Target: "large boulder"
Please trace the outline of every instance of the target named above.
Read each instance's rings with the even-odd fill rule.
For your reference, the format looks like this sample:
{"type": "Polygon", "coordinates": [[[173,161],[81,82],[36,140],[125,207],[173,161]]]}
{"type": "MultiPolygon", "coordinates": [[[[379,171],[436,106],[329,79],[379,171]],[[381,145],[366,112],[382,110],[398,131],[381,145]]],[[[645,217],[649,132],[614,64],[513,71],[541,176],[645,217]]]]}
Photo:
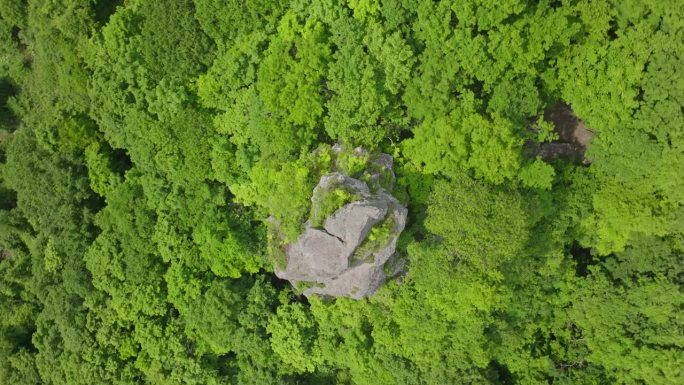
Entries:
{"type": "Polygon", "coordinates": [[[392,159],[389,155],[383,154],[370,163],[375,172],[365,173],[364,180],[356,179],[339,172],[333,172],[322,177],[313,192],[311,218],[319,218],[314,221],[310,220],[305,223],[305,229],[296,241],[283,246],[287,261],[286,266],[276,269],[276,276],[289,281],[306,296],[315,295],[335,297],[343,296],[358,299],[366,297],[374,293],[394,271],[390,265],[396,265],[394,257],[398,237],[405,227],[408,210],[377,181],[381,179],[393,185],[392,159]]]}

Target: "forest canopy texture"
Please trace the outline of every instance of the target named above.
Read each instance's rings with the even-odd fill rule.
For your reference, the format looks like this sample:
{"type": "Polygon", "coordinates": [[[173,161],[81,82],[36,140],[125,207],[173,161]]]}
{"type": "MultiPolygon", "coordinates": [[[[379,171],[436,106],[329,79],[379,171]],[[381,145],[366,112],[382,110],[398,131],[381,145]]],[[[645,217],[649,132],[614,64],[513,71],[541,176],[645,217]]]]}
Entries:
{"type": "Polygon", "coordinates": [[[633,384],[672,385],[684,383],[684,38],[684,10],[681,0],[248,0],[0,0],[0,383],[17,385],[248,384],[633,384]],[[365,300],[306,298],[273,274],[275,249],[270,223],[279,221],[288,240],[297,236],[309,214],[312,189],[329,167],[331,146],[338,143],[393,155],[397,184],[394,193],[410,210],[397,250],[407,262],[405,273],[365,300]],[[570,110],[592,138],[577,155],[551,116],[554,108],[570,110]]]}

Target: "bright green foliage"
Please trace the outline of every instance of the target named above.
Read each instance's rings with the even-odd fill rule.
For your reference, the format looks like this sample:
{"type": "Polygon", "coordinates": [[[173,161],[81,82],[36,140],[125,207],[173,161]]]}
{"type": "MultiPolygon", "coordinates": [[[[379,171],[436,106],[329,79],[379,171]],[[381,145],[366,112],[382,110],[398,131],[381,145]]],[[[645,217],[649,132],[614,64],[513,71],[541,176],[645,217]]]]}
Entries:
{"type": "Polygon", "coordinates": [[[426,229],[443,238],[455,253],[454,258],[456,264],[460,260],[466,260],[486,272],[521,253],[529,236],[527,226],[527,216],[523,208],[521,197],[514,191],[499,191],[466,177],[459,177],[449,183],[441,181],[434,184],[432,200],[428,204],[428,217],[425,223],[426,229]],[[476,200],[471,198],[477,196],[476,200]]]}
{"type": "MultiPolygon", "coordinates": [[[[684,75],[684,9],[677,0],[492,1],[374,0],[170,0],[0,0],[0,383],[21,385],[246,384],[664,384],[683,384],[682,257],[684,250],[684,75]],[[365,180],[380,168],[371,161],[380,151],[393,155],[396,186],[391,192],[410,209],[407,227],[398,240],[396,267],[405,270],[366,300],[300,297],[315,281],[292,289],[271,272],[287,263],[282,244],[297,238],[307,218],[316,223],[355,197],[342,190],[331,190],[320,213],[311,213],[311,194],[321,176],[334,170],[365,180]],[[564,136],[541,117],[558,102],[565,102],[593,133],[583,164],[562,158],[550,161],[533,150],[564,136]],[[330,147],[338,142],[346,149],[336,156],[330,147]]],[[[372,228],[360,254],[384,244],[393,223],[389,219],[372,228]]],[[[391,175],[370,188],[390,188],[391,175]]]]}
{"type": "Polygon", "coordinates": [[[370,158],[368,154],[363,152],[356,152],[355,150],[347,148],[343,148],[343,150],[339,152],[335,160],[335,166],[346,175],[356,178],[360,176],[368,167],[370,158]]]}
{"type": "Polygon", "coordinates": [[[367,258],[369,257],[371,253],[386,245],[395,226],[395,222],[392,216],[388,216],[381,222],[372,227],[369,232],[366,239],[363,242],[356,250],[353,259],[355,260],[367,258]]]}
{"type": "Polygon", "coordinates": [[[267,39],[261,31],[243,35],[215,61],[210,71],[198,79],[198,92],[204,105],[226,111],[215,118],[215,125],[220,134],[230,135],[230,141],[237,149],[229,161],[236,162],[246,172],[258,158],[280,161],[290,159],[302,149],[309,149],[318,134],[318,128],[323,110],[323,99],[320,91],[329,54],[326,31],[321,23],[313,19],[301,24],[293,13],[286,13],[278,25],[278,33],[267,39]]]}
{"type": "Polygon", "coordinates": [[[681,331],[684,324],[677,311],[684,303],[684,296],[679,289],[681,282],[681,243],[649,237],[637,239],[634,245],[604,262],[601,269],[593,269],[591,278],[581,282],[572,294],[573,302],[570,315],[582,330],[590,353],[587,358],[602,365],[616,377],[628,382],[647,382],[657,384],[675,383],[684,376],[682,369],[684,362],[681,353],[684,341],[681,331]]]}
{"type": "Polygon", "coordinates": [[[323,225],[324,220],[332,214],[338,209],[351,202],[358,199],[356,196],[343,188],[335,188],[329,191],[323,192],[316,205],[317,210],[312,209],[309,218],[311,226],[318,227],[323,225]]]}
{"type": "Polygon", "coordinates": [[[310,204],[310,195],[317,182],[317,175],[312,175],[310,170],[301,162],[287,162],[274,169],[269,165],[258,165],[250,171],[250,184],[237,184],[232,186],[231,190],[235,195],[237,200],[247,205],[257,205],[265,210],[264,214],[270,214],[281,224],[287,238],[295,239],[301,228],[302,220],[309,212],[310,204]]]}
{"type": "Polygon", "coordinates": [[[474,95],[471,93],[464,95],[459,107],[447,115],[435,120],[426,119],[415,131],[416,137],[405,142],[407,155],[415,162],[423,165],[427,173],[441,173],[448,176],[456,175],[463,169],[472,170],[479,176],[492,183],[501,183],[514,178],[521,165],[521,151],[523,142],[521,138],[515,136],[511,122],[495,115],[492,120],[478,113],[474,95]]]}
{"type": "Polygon", "coordinates": [[[203,29],[220,47],[228,43],[234,43],[234,39],[238,39],[242,36],[254,31],[264,30],[272,33],[286,6],[287,2],[276,2],[268,0],[258,0],[246,2],[234,0],[193,0],[196,12],[195,16],[203,29]]]}
{"type": "Polygon", "coordinates": [[[303,25],[299,23],[293,13],[286,13],[281,20],[276,38],[271,40],[258,74],[257,89],[262,98],[266,112],[282,116],[284,125],[291,124],[299,128],[294,134],[296,140],[307,141],[323,111],[322,100],[320,89],[329,55],[326,32],[322,24],[314,20],[309,20],[303,25]]]}
{"type": "Polygon", "coordinates": [[[540,159],[536,159],[528,164],[520,170],[519,177],[522,184],[527,187],[545,189],[550,189],[555,175],[555,171],[553,167],[544,162],[540,159]]]}
{"type": "MultiPolygon", "coordinates": [[[[373,148],[404,123],[400,112],[396,96],[409,76],[408,70],[412,63],[412,51],[398,33],[388,35],[380,23],[369,22],[365,25],[351,17],[340,15],[338,19],[331,21],[334,33],[331,39],[338,49],[333,56],[334,62],[330,66],[325,92],[330,95],[326,105],[328,112],[325,123],[327,133],[331,137],[341,141],[373,148]]],[[[358,18],[359,12],[355,10],[354,17],[358,18]]]]}
{"type": "Polygon", "coordinates": [[[277,313],[270,321],[267,329],[271,337],[271,345],[275,353],[278,354],[285,364],[291,367],[293,372],[313,372],[316,366],[317,357],[311,353],[315,339],[315,324],[311,318],[306,314],[300,303],[295,303],[290,305],[279,307],[277,313]]]}
{"type": "Polygon", "coordinates": [[[93,276],[93,285],[111,295],[111,306],[124,321],[134,321],[141,314],[152,316],[164,314],[164,294],[161,282],[161,274],[164,270],[159,257],[155,255],[154,243],[150,242],[153,228],[154,215],[145,209],[145,203],[141,187],[133,182],[128,181],[109,195],[107,208],[98,214],[97,225],[102,231],[84,258],[87,266],[93,276]]]}
{"type": "Polygon", "coordinates": [[[373,16],[378,13],[379,9],[379,0],[348,0],[348,7],[352,9],[354,13],[354,17],[362,20],[368,16],[373,16]]]}
{"type": "Polygon", "coordinates": [[[661,236],[680,232],[681,206],[684,200],[676,172],[684,166],[684,159],[681,155],[681,101],[684,90],[684,83],[675,71],[681,62],[677,57],[682,50],[682,13],[680,7],[670,7],[665,3],[626,2],[610,12],[617,14],[615,21],[619,27],[614,39],[606,41],[605,34],[610,27],[606,21],[598,25],[604,29],[596,32],[582,49],[569,52],[560,61],[561,90],[564,96],[587,122],[598,129],[599,135],[588,153],[596,165],[591,170],[597,187],[592,199],[594,212],[585,219],[585,226],[597,229],[594,242],[602,254],[623,250],[634,235],[661,236]],[[607,63],[621,63],[618,67],[607,63]]]}
{"type": "Polygon", "coordinates": [[[112,159],[113,155],[111,150],[108,146],[104,146],[98,142],[94,142],[85,149],[84,153],[86,165],[88,166],[88,175],[90,182],[91,189],[101,196],[106,196],[114,191],[122,181],[121,175],[118,174],[112,159]]]}

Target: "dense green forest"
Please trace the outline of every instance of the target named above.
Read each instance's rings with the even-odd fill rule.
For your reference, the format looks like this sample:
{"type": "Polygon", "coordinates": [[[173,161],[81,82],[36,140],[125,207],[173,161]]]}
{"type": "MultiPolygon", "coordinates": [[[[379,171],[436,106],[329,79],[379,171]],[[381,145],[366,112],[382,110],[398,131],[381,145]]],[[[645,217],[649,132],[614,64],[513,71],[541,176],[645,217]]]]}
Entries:
{"type": "Polygon", "coordinates": [[[684,384],[684,32],[684,5],[677,0],[0,0],[0,384],[369,384],[684,384]],[[406,273],[364,300],[307,298],[274,276],[268,217],[281,221],[289,236],[296,235],[309,211],[311,192],[325,166],[327,149],[339,142],[393,155],[397,177],[396,195],[410,210],[397,250],[407,261],[406,273]],[[562,140],[547,111],[563,102],[594,135],[581,160],[566,156],[544,157],[536,149],[562,140]]]}

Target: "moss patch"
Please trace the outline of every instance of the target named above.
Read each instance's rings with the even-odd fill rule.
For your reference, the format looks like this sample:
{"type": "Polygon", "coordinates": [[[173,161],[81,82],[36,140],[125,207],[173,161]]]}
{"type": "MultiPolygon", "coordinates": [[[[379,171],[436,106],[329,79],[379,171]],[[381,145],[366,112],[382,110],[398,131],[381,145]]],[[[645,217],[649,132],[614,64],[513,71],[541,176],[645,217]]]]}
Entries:
{"type": "Polygon", "coordinates": [[[353,263],[354,262],[372,263],[374,259],[373,253],[379,250],[383,247],[386,246],[392,234],[392,231],[395,225],[394,217],[389,213],[386,218],[381,222],[372,227],[367,237],[356,250],[352,258],[353,263]]]}
{"type": "Polygon", "coordinates": [[[294,286],[296,291],[300,292],[300,293],[305,291],[310,288],[316,287],[320,288],[324,288],[325,284],[324,283],[309,281],[298,281],[294,286]]]}
{"type": "Polygon", "coordinates": [[[375,163],[368,163],[368,168],[359,176],[359,180],[365,181],[371,191],[375,193],[381,188],[383,188],[388,191],[392,191],[393,174],[392,170],[387,169],[380,165],[375,163]],[[380,177],[375,181],[373,177],[375,173],[380,177]]]}
{"type": "Polygon", "coordinates": [[[327,218],[331,215],[338,209],[349,203],[359,199],[358,195],[350,192],[343,188],[336,188],[323,193],[323,195],[313,207],[311,208],[310,219],[311,226],[316,227],[322,227],[325,220],[327,218]]]}

